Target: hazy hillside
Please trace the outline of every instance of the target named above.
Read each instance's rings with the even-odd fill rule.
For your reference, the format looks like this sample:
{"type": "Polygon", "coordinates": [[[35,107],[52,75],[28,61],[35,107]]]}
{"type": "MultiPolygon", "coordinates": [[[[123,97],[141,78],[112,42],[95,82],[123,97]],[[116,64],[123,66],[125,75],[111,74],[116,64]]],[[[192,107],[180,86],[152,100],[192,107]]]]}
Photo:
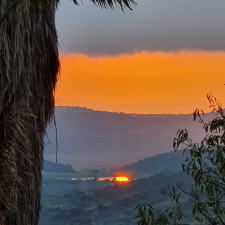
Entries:
{"type": "MultiPolygon", "coordinates": [[[[91,190],[84,188],[68,193],[67,188],[65,192],[61,192],[61,195],[49,195],[42,199],[42,210],[39,225],[44,225],[81,224],[88,225],[92,224],[105,225],[134,225],[138,223],[134,218],[137,213],[134,209],[140,203],[147,203],[153,205],[156,214],[164,212],[169,207],[171,211],[173,206],[167,192],[166,195],[162,195],[163,191],[167,190],[167,184],[176,184],[182,182],[185,190],[189,190],[191,187],[191,178],[183,172],[179,172],[171,175],[157,175],[136,181],[125,183],[121,183],[107,182],[105,187],[104,182],[90,181],[83,182],[82,184],[91,187],[96,185],[96,183],[102,184],[102,188],[91,190]]],[[[188,196],[182,195],[181,197],[181,201],[186,207],[183,209],[186,213],[190,208],[191,200],[188,196]]],[[[67,181],[62,180],[57,182],[57,187],[67,181]]],[[[77,184],[76,186],[80,185],[80,181],[69,181],[72,183],[77,184]]],[[[47,188],[54,191],[55,187],[48,185],[47,188]]]]}
{"type": "Polygon", "coordinates": [[[132,171],[145,172],[153,174],[161,174],[159,173],[165,174],[169,174],[177,172],[182,170],[182,163],[184,159],[183,152],[182,150],[176,152],[172,151],[168,153],[158,155],[151,157],[145,158],[129,165],[126,165],[118,168],[113,171],[132,171]]]}
{"type": "MultiPolygon", "coordinates": [[[[86,167],[95,168],[105,168],[110,169],[125,165],[147,157],[162,153],[168,152],[172,150],[172,143],[178,129],[187,128],[191,136],[195,140],[200,140],[203,135],[202,126],[198,123],[193,121],[192,115],[139,115],[119,113],[113,113],[89,110],[85,108],[73,107],[56,107],[56,117],[58,134],[59,150],[58,158],[59,162],[71,164],[76,171],[86,167]]],[[[54,161],[56,149],[55,146],[56,139],[54,126],[47,130],[50,145],[46,137],[45,159],[54,161]]]]}

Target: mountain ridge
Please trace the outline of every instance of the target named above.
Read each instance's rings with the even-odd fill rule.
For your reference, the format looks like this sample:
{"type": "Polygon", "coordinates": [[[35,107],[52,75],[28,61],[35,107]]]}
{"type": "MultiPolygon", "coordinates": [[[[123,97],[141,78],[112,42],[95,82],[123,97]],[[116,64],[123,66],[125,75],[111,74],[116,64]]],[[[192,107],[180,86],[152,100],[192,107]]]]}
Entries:
{"type": "MultiPolygon", "coordinates": [[[[136,114],[114,113],[101,111],[97,111],[85,108],[75,107],[56,107],[55,115],[57,126],[59,148],[58,157],[59,162],[72,165],[75,170],[81,170],[81,168],[100,168],[113,169],[136,161],[143,158],[171,151],[173,139],[176,135],[177,130],[186,128],[195,142],[199,141],[203,138],[204,134],[201,124],[194,122],[191,114],[174,115],[162,114],[159,115],[155,114],[136,114]]],[[[53,162],[55,158],[56,142],[56,137],[55,126],[47,128],[47,132],[50,143],[46,140],[44,158],[53,162]]]]}

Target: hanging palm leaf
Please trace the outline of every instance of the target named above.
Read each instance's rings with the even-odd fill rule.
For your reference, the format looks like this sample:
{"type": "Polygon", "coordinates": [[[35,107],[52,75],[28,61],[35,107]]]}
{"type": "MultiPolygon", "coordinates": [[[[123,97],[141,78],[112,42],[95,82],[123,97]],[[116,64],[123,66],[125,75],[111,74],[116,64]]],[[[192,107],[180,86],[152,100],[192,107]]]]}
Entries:
{"type": "MultiPolygon", "coordinates": [[[[55,12],[59,1],[55,0],[0,0],[0,224],[7,225],[37,225],[39,216],[40,206],[41,186],[42,178],[41,174],[43,163],[43,140],[45,133],[46,127],[51,120],[54,114],[54,92],[60,67],[58,51],[57,35],[55,25],[55,12]]],[[[94,5],[104,8],[113,8],[118,5],[123,10],[131,7],[131,4],[136,4],[131,0],[91,0],[94,5]]],[[[78,4],[78,0],[73,0],[74,4],[78,4]]]]}

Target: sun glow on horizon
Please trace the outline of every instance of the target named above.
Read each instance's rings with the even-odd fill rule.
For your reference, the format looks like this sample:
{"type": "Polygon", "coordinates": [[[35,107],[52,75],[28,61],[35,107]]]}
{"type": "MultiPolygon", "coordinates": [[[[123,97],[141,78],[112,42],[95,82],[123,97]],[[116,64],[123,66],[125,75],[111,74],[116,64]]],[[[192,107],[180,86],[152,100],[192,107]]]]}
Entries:
{"type": "Polygon", "coordinates": [[[129,178],[127,177],[116,177],[115,180],[117,182],[128,182],[129,180],[129,178]]]}

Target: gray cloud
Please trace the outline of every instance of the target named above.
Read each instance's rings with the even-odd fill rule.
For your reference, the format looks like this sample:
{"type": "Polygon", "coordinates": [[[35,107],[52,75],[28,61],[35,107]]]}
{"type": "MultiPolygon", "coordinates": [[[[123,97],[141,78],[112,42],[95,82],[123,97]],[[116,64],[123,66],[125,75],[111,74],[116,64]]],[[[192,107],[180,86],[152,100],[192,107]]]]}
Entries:
{"type": "Polygon", "coordinates": [[[62,0],[57,15],[56,20],[57,28],[59,33],[60,51],[64,53],[81,53],[89,55],[114,55],[144,50],[149,51],[178,51],[183,49],[213,51],[225,51],[225,0],[220,0],[213,1],[211,0],[141,0],[137,1],[138,4],[133,11],[126,10],[125,14],[118,10],[102,10],[93,6],[90,2],[84,0],[84,5],[79,6],[75,6],[67,0],[62,0]]]}

